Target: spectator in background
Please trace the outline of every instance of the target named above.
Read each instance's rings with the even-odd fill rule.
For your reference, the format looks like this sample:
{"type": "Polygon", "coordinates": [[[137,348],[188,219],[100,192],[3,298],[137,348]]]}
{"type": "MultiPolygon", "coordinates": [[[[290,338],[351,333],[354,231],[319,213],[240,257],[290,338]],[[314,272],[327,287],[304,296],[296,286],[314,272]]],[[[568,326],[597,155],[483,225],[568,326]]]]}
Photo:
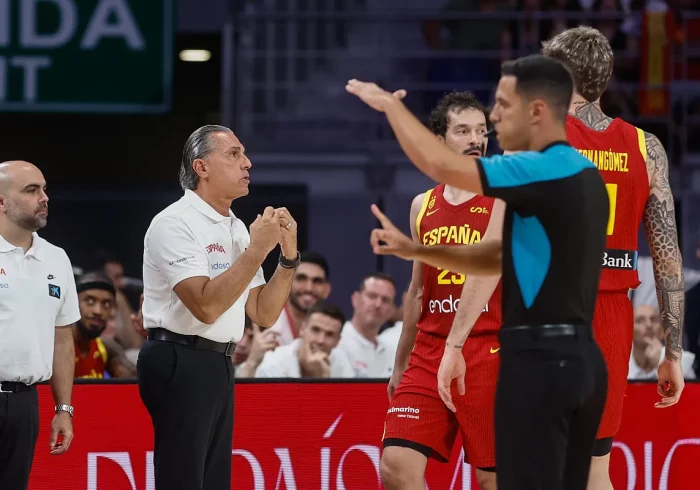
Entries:
{"type": "Polygon", "coordinates": [[[395,358],[403,326],[403,316],[406,299],[408,292],[408,287],[402,295],[402,301],[400,306],[396,308],[394,313],[391,318],[389,323],[382,327],[379,336],[380,340],[391,350],[390,357],[395,358]]]}
{"type": "MultiPolygon", "coordinates": [[[[658,308],[658,300],[653,268],[653,262],[652,257],[639,255],[637,263],[638,276],[641,283],[638,287],[630,292],[630,295],[633,307],[648,305],[654,308],[658,308]]],[[[683,268],[684,286],[686,293],[697,284],[700,282],[700,271],[685,267],[683,268]]]]}
{"type": "Polygon", "coordinates": [[[389,274],[379,273],[373,273],[363,279],[358,290],[352,294],[353,318],[345,323],[338,348],[344,352],[350,360],[355,371],[355,377],[368,378],[386,378],[392,375],[394,360],[393,354],[395,351],[383,338],[379,337],[379,331],[392,315],[395,309],[396,284],[389,274]]]}
{"type": "Polygon", "coordinates": [[[124,351],[115,340],[108,338],[101,339],[100,336],[106,328],[108,320],[114,316],[115,310],[115,289],[113,281],[103,271],[87,272],[80,277],[76,285],[78,296],[80,314],[81,318],[72,327],[75,350],[75,378],[136,378],[136,366],[126,358],[124,351]]]}
{"type": "Polygon", "coordinates": [[[242,338],[236,345],[232,358],[232,363],[234,367],[234,373],[235,377],[241,377],[241,367],[249,357],[252,341],[253,343],[253,329],[252,322],[248,316],[245,316],[244,331],[242,338]]]}
{"type": "Polygon", "coordinates": [[[507,60],[539,52],[542,42],[569,28],[578,24],[577,20],[562,18],[556,19],[546,18],[542,19],[537,15],[544,11],[550,11],[561,12],[564,16],[568,12],[580,11],[580,6],[576,0],[517,0],[515,4],[515,11],[524,12],[526,16],[525,20],[518,19],[512,20],[504,31],[504,38],[502,43],[505,50],[502,55],[502,59],[507,60]]]}
{"type": "Polygon", "coordinates": [[[98,267],[102,269],[109,278],[114,282],[116,289],[116,314],[113,320],[114,328],[108,328],[106,333],[103,337],[113,336],[114,340],[125,349],[126,354],[132,363],[135,363],[138,356],[138,352],[145,340],[143,336],[132,327],[131,316],[135,313],[125,292],[128,282],[124,274],[124,269],[123,265],[115,255],[108,251],[101,250],[96,253],[98,267]]]}
{"type": "Polygon", "coordinates": [[[295,272],[292,288],[289,297],[281,315],[271,329],[277,336],[277,345],[289,345],[299,336],[299,327],[310,309],[320,301],[327,299],[331,291],[331,285],[329,281],[329,266],[325,257],[318,253],[310,251],[301,253],[300,263],[295,272]]]}
{"type": "Polygon", "coordinates": [[[263,329],[246,317],[244,334],[241,340],[236,346],[233,357],[233,361],[235,372],[235,377],[240,378],[249,378],[254,377],[257,369],[267,352],[274,350],[277,345],[277,341],[278,333],[268,329],[263,329]]]}
{"type": "MultiPolygon", "coordinates": [[[[663,330],[658,309],[648,305],[635,307],[634,318],[633,349],[630,356],[628,376],[629,380],[656,379],[658,366],[665,355],[665,349],[662,342],[663,336],[663,330]]],[[[696,375],[692,367],[696,356],[692,352],[683,351],[681,358],[681,368],[685,379],[695,379],[696,375]]]]}
{"type": "Polygon", "coordinates": [[[266,354],[256,373],[257,378],[349,378],[354,377],[354,371],[348,359],[337,347],[345,319],[339,308],[319,301],[308,312],[306,318],[302,321],[299,333],[299,337],[290,344],[279,347],[273,351],[266,354]]]}
{"type": "MultiPolygon", "coordinates": [[[[428,21],[425,31],[427,44],[433,49],[443,51],[468,51],[470,52],[432,60],[428,71],[428,79],[429,83],[452,84],[459,86],[469,86],[479,100],[486,101],[490,99],[494,84],[500,75],[500,65],[499,52],[503,51],[507,21],[498,16],[499,12],[512,11],[510,0],[448,0],[443,7],[444,12],[452,15],[460,13],[465,15],[484,14],[480,19],[446,19],[439,21],[428,21]]],[[[444,91],[427,91],[424,102],[425,108],[432,108],[442,96],[444,91]]]]}
{"type": "MultiPolygon", "coordinates": [[[[617,83],[621,82],[630,83],[639,82],[640,76],[638,60],[639,55],[638,48],[638,43],[634,43],[630,37],[624,32],[622,19],[609,18],[596,20],[593,24],[608,40],[615,54],[614,67],[608,90],[601,97],[601,104],[605,109],[606,113],[612,117],[618,117],[629,118],[634,116],[637,111],[638,92],[621,89],[617,83]]],[[[593,4],[593,11],[605,14],[624,14],[623,6],[620,0],[596,0],[593,4]]]]}
{"type": "Polygon", "coordinates": [[[381,327],[379,333],[380,335],[396,326],[402,327],[402,324],[404,305],[408,291],[408,288],[403,292],[401,300],[401,304],[395,307],[394,311],[387,322],[381,327]]]}

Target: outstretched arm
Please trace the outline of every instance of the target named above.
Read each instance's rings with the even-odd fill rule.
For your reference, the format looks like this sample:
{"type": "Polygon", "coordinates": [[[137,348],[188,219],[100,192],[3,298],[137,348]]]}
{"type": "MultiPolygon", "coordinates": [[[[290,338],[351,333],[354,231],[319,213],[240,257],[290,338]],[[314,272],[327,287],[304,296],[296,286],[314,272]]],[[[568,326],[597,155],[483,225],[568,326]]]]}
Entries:
{"type": "Polygon", "coordinates": [[[432,266],[467,275],[480,276],[491,276],[501,273],[502,257],[502,243],[500,235],[498,238],[485,239],[479,243],[457,246],[434,246],[430,247],[420,246],[416,248],[413,254],[413,258],[432,266]]]}
{"type": "Polygon", "coordinates": [[[400,100],[407,94],[403,89],[392,94],[372,83],[350,80],[346,86],[346,90],[360,99],[375,110],[385,113],[400,145],[407,156],[420,171],[434,180],[460,189],[464,189],[482,195],[483,193],[481,179],[475,158],[457,153],[440,142],[431,131],[416,118],[400,100]]]}
{"type": "MultiPolygon", "coordinates": [[[[489,276],[467,276],[462,292],[459,305],[449,334],[446,343],[446,347],[462,348],[474,325],[488,303],[501,278],[500,269],[497,275],[489,276]]],[[[505,205],[502,201],[496,200],[492,209],[492,215],[483,239],[491,240],[501,240],[502,236],[505,205]]]]}
{"type": "Polygon", "coordinates": [[[680,361],[683,341],[684,304],[685,300],[682,259],[679,247],[674,202],[668,178],[669,170],[668,156],[658,138],[646,132],[647,162],[651,177],[649,197],[647,201],[643,219],[647,238],[651,252],[657,293],[664,333],[666,358],[673,361],[680,361]]]}
{"type": "Polygon", "coordinates": [[[429,265],[468,275],[491,275],[500,274],[502,247],[501,237],[488,239],[471,245],[451,246],[433,246],[427,247],[415,242],[400,231],[379,209],[376,205],[371,205],[372,212],[380,222],[382,229],[373,229],[370,240],[374,253],[378,255],[393,255],[408,260],[420,261],[429,265]]]}

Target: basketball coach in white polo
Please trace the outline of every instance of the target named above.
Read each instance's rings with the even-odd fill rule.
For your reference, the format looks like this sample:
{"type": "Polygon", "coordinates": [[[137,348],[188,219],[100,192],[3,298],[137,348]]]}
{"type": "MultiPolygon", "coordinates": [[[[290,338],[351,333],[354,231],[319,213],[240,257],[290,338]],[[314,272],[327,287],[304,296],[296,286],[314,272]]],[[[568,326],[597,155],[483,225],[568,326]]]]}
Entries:
{"type": "Polygon", "coordinates": [[[234,370],[231,357],[236,343],[242,338],[246,313],[258,325],[269,328],[279,317],[289,294],[295,269],[299,262],[296,223],[285,208],[275,209],[267,207],[250,226],[250,233],[230,209],[232,201],[248,194],[250,162],[241,143],[230,129],[220,126],[204,126],[192,133],[185,144],[180,171],[180,182],[185,195],[154,218],[145,236],[143,272],[144,286],[143,317],[148,339],[140,351],[137,367],[141,398],[151,416],[155,434],[154,463],[156,490],[231,490],[234,370]],[[281,248],[278,269],[266,285],[260,265],[279,242],[281,248]]]}
{"type": "Polygon", "coordinates": [[[51,454],[61,454],[67,450],[73,438],[71,398],[75,363],[72,324],[80,319],[78,299],[71,263],[64,251],[38,236],[36,231],[47,225],[48,199],[45,191],[46,185],[42,172],[32,164],[22,161],[0,163],[0,489],[22,490],[27,488],[39,430],[39,411],[36,384],[50,379],[56,413],[51,426],[51,454]]]}

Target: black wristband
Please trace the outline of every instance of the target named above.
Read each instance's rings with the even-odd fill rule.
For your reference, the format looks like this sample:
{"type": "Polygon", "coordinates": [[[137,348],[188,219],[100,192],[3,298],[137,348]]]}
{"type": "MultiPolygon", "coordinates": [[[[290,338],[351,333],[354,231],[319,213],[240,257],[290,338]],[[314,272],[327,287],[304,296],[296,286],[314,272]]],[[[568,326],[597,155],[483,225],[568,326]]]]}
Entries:
{"type": "Polygon", "coordinates": [[[279,265],[283,267],[283,268],[294,269],[300,264],[300,254],[297,250],[297,254],[295,259],[287,259],[281,252],[279,258],[279,265]]]}

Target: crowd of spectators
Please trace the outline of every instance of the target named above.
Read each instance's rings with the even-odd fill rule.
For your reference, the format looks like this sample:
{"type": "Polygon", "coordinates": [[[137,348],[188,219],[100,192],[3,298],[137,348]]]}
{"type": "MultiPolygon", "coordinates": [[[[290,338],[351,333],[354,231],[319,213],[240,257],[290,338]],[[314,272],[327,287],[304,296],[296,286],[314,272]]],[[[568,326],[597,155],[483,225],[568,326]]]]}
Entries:
{"type": "MultiPolygon", "coordinates": [[[[405,294],[390,275],[380,272],[370,272],[361,280],[351,298],[352,314],[348,317],[331,301],[332,281],[342,280],[331,276],[330,264],[322,254],[306,250],[301,256],[303,260],[297,269],[289,298],[280,317],[270,329],[264,329],[247,319],[244,336],[236,347],[232,360],[237,378],[389,378],[393,372],[395,354],[402,327],[402,313],[405,294]]],[[[99,338],[102,345],[108,345],[103,372],[78,373],[81,377],[134,378],[139,349],[144,341],[139,309],[139,281],[125,278],[122,264],[112,255],[103,256],[97,270],[86,274],[102,274],[114,283],[117,293],[113,304],[102,303],[97,314],[94,298],[88,298],[89,291],[80,293],[81,323],[94,323],[102,319],[106,327],[99,338]]],[[[635,303],[634,343],[630,356],[629,379],[653,379],[656,375],[656,367],[663,357],[663,333],[657,304],[646,304],[641,295],[635,303]]],[[[697,339],[692,337],[695,342],[686,341],[686,350],[683,355],[683,370],[686,379],[695,379],[700,368],[697,339]]],[[[76,362],[81,363],[86,355],[99,351],[83,348],[82,353],[76,340],[76,362]]],[[[694,318],[693,309],[699,307],[689,301],[687,318],[694,318]]],[[[654,277],[646,277],[642,270],[642,291],[654,277]]],[[[698,330],[699,325],[686,325],[686,331],[698,330]]],[[[694,282],[687,292],[690,296],[698,283],[694,282]]],[[[76,327],[76,339],[81,329],[76,327]]]]}

